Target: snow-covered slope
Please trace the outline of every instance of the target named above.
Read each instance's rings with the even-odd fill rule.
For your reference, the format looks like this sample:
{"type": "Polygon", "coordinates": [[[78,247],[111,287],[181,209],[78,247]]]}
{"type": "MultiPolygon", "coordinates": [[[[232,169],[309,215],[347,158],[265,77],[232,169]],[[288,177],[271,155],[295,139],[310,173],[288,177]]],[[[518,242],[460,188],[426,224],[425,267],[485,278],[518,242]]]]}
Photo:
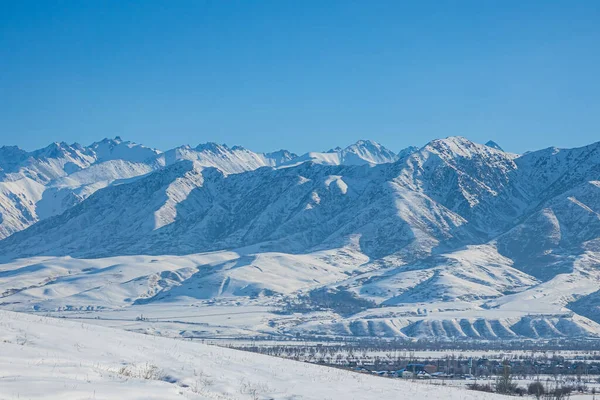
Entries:
{"type": "Polygon", "coordinates": [[[335,249],[300,255],[242,250],[178,256],[125,256],[95,259],[76,259],[69,257],[36,257],[0,265],[0,295],[4,308],[19,311],[35,311],[70,318],[83,318],[93,323],[166,336],[180,337],[249,336],[339,336],[456,339],[489,339],[589,338],[600,336],[600,324],[594,321],[594,307],[586,314],[580,308],[593,303],[600,274],[589,269],[600,257],[589,254],[579,259],[574,274],[561,274],[543,284],[510,266],[510,261],[499,256],[490,245],[459,251],[427,261],[402,267],[381,269],[359,252],[348,249],[335,249]],[[138,320],[141,314],[150,320],[138,320]]]}
{"type": "Polygon", "coordinates": [[[416,191],[422,192],[451,210],[462,216],[487,239],[503,231],[514,222],[526,205],[528,200],[513,178],[518,172],[513,155],[487,146],[474,143],[462,137],[452,137],[444,139],[435,140],[411,155],[402,163],[397,180],[400,184],[416,191]]]}
{"type": "Polygon", "coordinates": [[[2,379],[1,397],[5,399],[80,399],[84,398],[107,399],[287,399],[391,400],[398,398],[398,393],[414,398],[476,400],[500,399],[504,396],[445,386],[437,386],[397,379],[388,379],[305,363],[207,345],[201,343],[155,337],[57,319],[0,311],[0,375],[2,379]]]}
{"type": "Polygon", "coordinates": [[[581,184],[539,205],[536,211],[530,215],[521,223],[502,235],[496,240],[500,252],[514,260],[517,268],[543,279],[554,276],[558,273],[572,271],[573,267],[572,262],[573,256],[583,253],[589,247],[595,248],[594,243],[600,236],[600,181],[589,181],[581,184]]]}
{"type": "Polygon", "coordinates": [[[583,296],[572,302],[568,304],[568,308],[572,310],[576,313],[595,321],[600,321],[600,289],[590,294],[583,296]]]}
{"type": "Polygon", "coordinates": [[[286,295],[342,280],[361,270],[361,264],[367,262],[368,258],[357,252],[329,250],[309,254],[297,255],[283,253],[228,251],[181,256],[126,256],[84,260],[67,257],[36,257],[0,265],[0,296],[5,297],[19,310],[92,309],[129,307],[138,304],[158,303],[179,298],[200,299],[250,297],[274,293],[286,295]]]}
{"type": "Polygon", "coordinates": [[[41,200],[45,187],[41,184],[30,178],[25,177],[12,181],[0,182],[0,239],[8,236],[29,226],[37,220],[36,207],[36,203],[41,200]]]}
{"type": "Polygon", "coordinates": [[[396,305],[406,303],[424,303],[430,301],[473,301],[500,297],[509,292],[520,292],[535,285],[539,282],[526,274],[512,267],[513,261],[499,255],[492,246],[468,246],[463,249],[445,254],[433,256],[417,262],[389,269],[377,270],[365,276],[361,275],[336,285],[344,287],[360,296],[385,305],[396,305]]]}
{"type": "Polygon", "coordinates": [[[403,149],[398,152],[398,159],[402,159],[407,157],[419,150],[419,148],[415,146],[410,146],[408,147],[403,149]]]}
{"type": "Polygon", "coordinates": [[[600,141],[580,148],[566,149],[550,148],[534,152],[527,153],[515,159],[519,172],[518,181],[530,194],[533,205],[537,205],[572,188],[587,181],[597,180],[600,175],[600,141]]]}

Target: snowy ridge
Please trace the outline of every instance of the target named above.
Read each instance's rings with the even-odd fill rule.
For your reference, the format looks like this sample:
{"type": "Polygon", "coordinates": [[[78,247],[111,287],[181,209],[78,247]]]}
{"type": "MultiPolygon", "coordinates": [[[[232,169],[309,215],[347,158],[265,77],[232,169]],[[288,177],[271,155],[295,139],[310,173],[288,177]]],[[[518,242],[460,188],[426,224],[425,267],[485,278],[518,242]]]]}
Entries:
{"type": "Polygon", "coordinates": [[[265,154],[261,153],[256,153],[239,146],[230,147],[213,143],[205,143],[193,148],[189,146],[182,146],[168,151],[157,158],[157,162],[163,166],[172,164],[182,160],[196,161],[200,165],[207,167],[214,167],[219,169],[226,174],[238,173],[253,170],[262,167],[276,167],[286,162],[295,157],[295,155],[284,150],[278,152],[265,154]]]}
{"type": "Polygon", "coordinates": [[[311,162],[326,165],[354,165],[377,164],[392,163],[398,160],[399,156],[378,143],[370,140],[360,140],[355,143],[345,148],[339,148],[332,149],[326,152],[310,152],[300,156],[292,158],[282,165],[287,167],[294,166],[304,162],[311,162]]]}
{"type": "Polygon", "coordinates": [[[363,167],[326,166],[310,164],[278,170],[268,169],[240,174],[226,175],[215,169],[203,169],[199,163],[187,161],[174,164],[129,184],[120,185],[98,192],[82,204],[53,219],[40,222],[29,230],[18,233],[0,243],[2,254],[15,256],[48,254],[94,257],[112,254],[180,254],[236,248],[263,243],[271,249],[295,252],[318,247],[338,247],[347,243],[353,235],[360,235],[360,248],[366,255],[379,257],[403,250],[428,254],[436,247],[473,239],[474,232],[465,226],[466,220],[421,193],[408,190],[389,181],[385,173],[391,164],[384,164],[375,168],[363,167]],[[174,214],[168,226],[141,222],[154,219],[168,201],[167,187],[193,187],[178,202],[178,219],[174,214]],[[195,176],[203,176],[209,172],[210,180],[195,181],[195,176]],[[94,247],[88,246],[90,236],[94,238],[94,247]],[[96,215],[106,215],[102,220],[96,220],[96,215]]]}
{"type": "Polygon", "coordinates": [[[124,141],[118,136],[113,139],[106,138],[99,142],[96,142],[88,147],[95,153],[96,162],[102,162],[112,160],[125,160],[139,163],[147,161],[162,153],[161,151],[128,141],[124,141]]]}
{"type": "Polygon", "coordinates": [[[104,139],[85,147],[78,144],[54,143],[44,149],[28,152],[13,146],[0,147],[0,182],[16,182],[10,190],[18,194],[9,199],[0,199],[0,240],[39,221],[61,213],[84,200],[98,190],[157,170],[184,160],[197,162],[200,166],[217,168],[227,175],[249,171],[264,167],[278,168],[308,161],[330,165],[393,162],[397,158],[393,153],[377,143],[369,141],[360,141],[331,157],[300,157],[286,150],[267,153],[257,153],[238,146],[230,147],[209,142],[196,147],[182,146],[164,152],[116,137],[112,139],[104,139]],[[45,187],[46,194],[29,196],[30,179],[45,187]]]}

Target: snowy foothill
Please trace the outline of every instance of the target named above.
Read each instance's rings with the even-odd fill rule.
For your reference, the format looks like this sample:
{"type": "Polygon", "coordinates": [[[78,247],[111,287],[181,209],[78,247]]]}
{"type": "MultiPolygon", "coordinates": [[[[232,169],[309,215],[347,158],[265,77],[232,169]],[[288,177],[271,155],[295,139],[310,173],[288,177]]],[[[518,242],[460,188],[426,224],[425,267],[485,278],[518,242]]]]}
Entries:
{"type": "Polygon", "coordinates": [[[4,311],[0,312],[0,398],[5,399],[255,399],[299,399],[382,400],[403,398],[465,400],[504,398],[502,396],[397,379],[391,379],[207,345],[196,341],[188,341],[145,335],[65,320],[4,311]]]}
{"type": "Polygon", "coordinates": [[[437,338],[444,340],[455,338],[480,340],[597,337],[600,333],[600,324],[582,315],[593,306],[599,274],[592,269],[597,258],[586,255],[579,258],[579,271],[559,275],[547,282],[539,282],[515,269],[490,246],[478,246],[437,257],[429,264],[378,269],[361,253],[348,248],[323,250],[307,254],[293,254],[277,252],[257,252],[247,249],[175,256],[124,256],[88,259],[69,257],[33,257],[0,264],[1,309],[84,320],[94,324],[171,337],[200,338],[263,336],[286,337],[377,337],[409,339],[437,338]],[[575,305],[575,313],[565,307],[576,295],[580,300],[575,305]]]}

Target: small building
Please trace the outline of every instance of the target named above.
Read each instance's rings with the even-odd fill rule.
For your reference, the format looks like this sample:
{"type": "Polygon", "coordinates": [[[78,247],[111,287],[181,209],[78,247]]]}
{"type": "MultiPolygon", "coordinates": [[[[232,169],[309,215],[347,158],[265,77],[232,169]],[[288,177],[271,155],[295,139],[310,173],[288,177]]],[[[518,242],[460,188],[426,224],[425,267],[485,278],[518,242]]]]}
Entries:
{"type": "Polygon", "coordinates": [[[396,376],[401,377],[407,379],[414,379],[412,378],[421,379],[428,379],[432,377],[426,370],[426,364],[408,364],[406,367],[400,370],[396,371],[396,376]]]}

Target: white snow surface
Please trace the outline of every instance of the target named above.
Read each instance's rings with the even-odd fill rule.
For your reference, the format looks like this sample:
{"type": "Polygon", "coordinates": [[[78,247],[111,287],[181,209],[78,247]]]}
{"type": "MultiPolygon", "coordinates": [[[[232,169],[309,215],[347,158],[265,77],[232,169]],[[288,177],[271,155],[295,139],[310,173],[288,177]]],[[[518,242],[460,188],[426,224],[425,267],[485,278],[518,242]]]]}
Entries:
{"type": "Polygon", "coordinates": [[[433,386],[420,383],[378,377],[202,344],[195,342],[156,337],[64,320],[4,311],[0,311],[0,396],[4,399],[162,399],[305,399],[376,400],[397,399],[399,395],[415,399],[482,400],[504,398],[498,395],[469,391],[459,388],[433,386]]]}

